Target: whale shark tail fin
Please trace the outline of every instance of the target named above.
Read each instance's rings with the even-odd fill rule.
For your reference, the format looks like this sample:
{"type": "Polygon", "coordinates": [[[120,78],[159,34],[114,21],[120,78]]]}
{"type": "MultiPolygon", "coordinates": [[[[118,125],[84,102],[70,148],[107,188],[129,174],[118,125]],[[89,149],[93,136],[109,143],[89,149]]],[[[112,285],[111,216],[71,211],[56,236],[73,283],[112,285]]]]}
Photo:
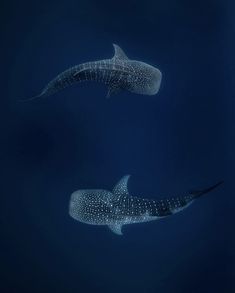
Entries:
{"type": "Polygon", "coordinates": [[[19,99],[19,102],[26,102],[38,99],[43,98],[48,96],[48,92],[47,89],[43,89],[45,90],[42,90],[40,94],[37,95],[30,98],[23,99],[19,99]]]}
{"type": "Polygon", "coordinates": [[[42,93],[41,94],[34,96],[30,98],[22,99],[19,100],[19,102],[26,102],[41,98],[45,95],[42,93]]]}
{"type": "Polygon", "coordinates": [[[205,194],[210,192],[219,186],[223,183],[225,182],[223,181],[219,181],[218,183],[212,186],[202,190],[194,190],[190,191],[190,195],[194,196],[193,197],[193,198],[197,198],[205,194]]]}

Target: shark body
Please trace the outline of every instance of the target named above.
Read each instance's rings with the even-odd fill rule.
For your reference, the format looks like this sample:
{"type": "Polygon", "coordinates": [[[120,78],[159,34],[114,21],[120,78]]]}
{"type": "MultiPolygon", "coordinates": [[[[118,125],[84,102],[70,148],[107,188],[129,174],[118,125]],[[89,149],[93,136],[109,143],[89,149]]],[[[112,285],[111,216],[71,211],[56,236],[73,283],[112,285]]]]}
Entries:
{"type": "Polygon", "coordinates": [[[136,94],[151,95],[157,94],[161,83],[162,73],[156,68],[143,62],[129,59],[123,51],[118,45],[113,44],[115,53],[113,57],[114,58],[97,61],[83,63],[70,68],[60,74],[47,84],[40,94],[28,100],[30,100],[41,97],[46,97],[52,95],[65,88],[77,83],[84,81],[95,81],[103,83],[108,86],[108,90],[107,97],[122,90],[127,90],[136,94]]]}
{"type": "Polygon", "coordinates": [[[122,236],[122,226],[128,224],[147,222],[159,219],[177,213],[190,205],[194,200],[202,195],[211,191],[223,182],[220,182],[213,186],[203,190],[190,192],[183,196],[176,197],[157,200],[155,199],[145,199],[135,196],[131,196],[128,192],[127,184],[130,176],[125,176],[117,183],[112,192],[100,189],[79,190],[72,193],[69,205],[69,212],[70,216],[79,221],[87,224],[96,225],[106,225],[115,233],[122,236]]]}

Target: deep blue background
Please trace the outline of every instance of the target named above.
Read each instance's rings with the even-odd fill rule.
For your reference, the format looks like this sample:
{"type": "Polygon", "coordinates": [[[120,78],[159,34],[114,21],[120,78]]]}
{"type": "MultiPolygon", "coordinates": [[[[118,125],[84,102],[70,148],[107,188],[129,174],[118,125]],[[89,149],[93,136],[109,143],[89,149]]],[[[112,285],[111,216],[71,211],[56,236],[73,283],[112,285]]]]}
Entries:
{"type": "Polygon", "coordinates": [[[123,292],[172,293],[235,292],[234,187],[235,138],[234,134],[235,108],[234,74],[235,70],[235,4],[231,2],[211,0],[197,1],[150,0],[142,1],[76,1],[42,1],[1,1],[1,8],[1,137],[1,194],[0,217],[1,223],[0,262],[1,272],[0,292],[123,292]],[[124,174],[131,174],[129,188],[131,194],[152,198],[180,194],[193,188],[206,187],[224,178],[225,184],[212,193],[202,198],[184,212],[157,222],[123,227],[124,237],[119,237],[104,227],[88,226],[75,221],[68,214],[68,204],[71,192],[80,188],[100,188],[111,189],[124,174]],[[163,74],[162,86],[158,95],[150,97],[123,92],[109,99],[105,98],[107,90],[104,85],[94,83],[82,84],[65,90],[50,98],[24,103],[16,102],[21,98],[27,98],[38,94],[48,81],[68,67],[87,61],[109,58],[113,55],[112,43],[118,43],[130,58],[147,62],[159,68],[163,74]]]}

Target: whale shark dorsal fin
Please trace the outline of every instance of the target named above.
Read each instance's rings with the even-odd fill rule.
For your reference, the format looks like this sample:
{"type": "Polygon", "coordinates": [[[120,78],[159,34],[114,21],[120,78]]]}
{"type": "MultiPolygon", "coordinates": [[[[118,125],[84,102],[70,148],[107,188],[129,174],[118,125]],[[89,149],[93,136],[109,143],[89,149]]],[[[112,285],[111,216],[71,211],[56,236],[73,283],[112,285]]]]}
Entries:
{"type": "Polygon", "coordinates": [[[115,53],[114,54],[113,59],[128,60],[129,60],[129,59],[124,52],[118,45],[114,44],[113,45],[115,53]]]}
{"type": "Polygon", "coordinates": [[[125,176],[121,178],[121,180],[117,183],[113,189],[113,194],[117,196],[124,195],[129,196],[128,187],[128,183],[130,176],[131,175],[125,175],[125,176]]]}
{"type": "Polygon", "coordinates": [[[107,226],[109,227],[111,231],[118,235],[123,235],[121,229],[122,229],[122,225],[118,224],[115,224],[107,226]]]}

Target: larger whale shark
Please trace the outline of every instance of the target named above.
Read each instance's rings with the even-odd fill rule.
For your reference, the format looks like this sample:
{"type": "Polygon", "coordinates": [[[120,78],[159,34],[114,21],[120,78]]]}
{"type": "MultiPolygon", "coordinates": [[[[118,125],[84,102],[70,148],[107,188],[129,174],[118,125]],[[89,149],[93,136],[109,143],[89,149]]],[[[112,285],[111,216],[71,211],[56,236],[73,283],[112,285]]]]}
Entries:
{"type": "Polygon", "coordinates": [[[161,82],[162,74],[158,69],[146,63],[139,61],[129,59],[121,48],[117,45],[113,44],[115,55],[110,59],[83,63],[70,68],[60,74],[47,84],[40,94],[27,100],[32,100],[36,98],[49,96],[67,87],[82,81],[95,81],[103,83],[108,86],[108,90],[107,97],[122,90],[127,90],[136,94],[149,95],[154,95],[158,93],[161,82]]]}
{"type": "Polygon", "coordinates": [[[79,190],[72,193],[69,205],[69,214],[74,219],[87,224],[96,225],[106,225],[115,233],[122,236],[122,226],[128,224],[147,222],[159,219],[179,212],[190,205],[193,201],[202,195],[211,191],[221,184],[222,181],[208,188],[201,190],[192,191],[185,195],[175,197],[160,199],[146,199],[130,195],[127,186],[130,175],[126,175],[119,181],[111,192],[107,190],[99,189],[95,189],[79,190]]]}

